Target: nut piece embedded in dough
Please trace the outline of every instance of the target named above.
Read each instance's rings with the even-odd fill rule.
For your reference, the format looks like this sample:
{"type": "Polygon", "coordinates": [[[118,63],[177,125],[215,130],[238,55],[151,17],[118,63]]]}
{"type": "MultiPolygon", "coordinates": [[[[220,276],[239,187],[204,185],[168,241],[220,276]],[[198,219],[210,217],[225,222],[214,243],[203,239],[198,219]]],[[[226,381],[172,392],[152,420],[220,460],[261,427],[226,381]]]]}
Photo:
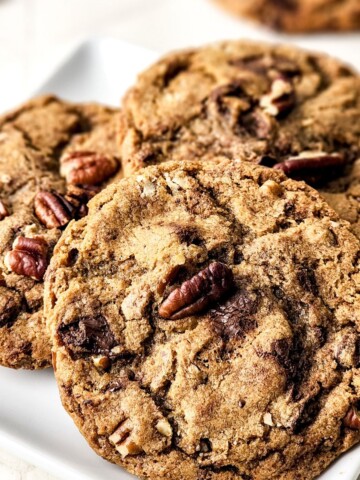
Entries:
{"type": "Polygon", "coordinates": [[[280,197],[283,192],[283,190],[280,184],[279,184],[273,180],[267,180],[259,189],[262,194],[264,195],[276,197],[280,197]]]}
{"type": "Polygon", "coordinates": [[[231,269],[225,265],[219,262],[214,262],[194,276],[189,280],[185,281],[182,285],[171,293],[162,304],[159,309],[159,315],[164,318],[173,320],[183,318],[200,312],[204,310],[212,303],[218,300],[228,292],[233,286],[233,275],[231,269]]]}
{"type": "Polygon", "coordinates": [[[94,357],[93,360],[94,366],[99,370],[103,371],[107,370],[110,366],[111,364],[110,360],[107,356],[99,355],[101,356],[94,357]]]}
{"type": "Polygon", "coordinates": [[[128,419],[123,422],[120,425],[110,437],[109,436],[109,441],[112,443],[123,458],[130,455],[136,455],[142,452],[142,448],[134,442],[131,436],[132,430],[133,430],[131,421],[128,419]]]}
{"type": "Polygon", "coordinates": [[[20,275],[27,276],[37,280],[42,280],[48,265],[47,256],[48,246],[44,239],[40,237],[34,238],[18,237],[13,244],[13,250],[9,252],[5,255],[4,263],[8,270],[20,275]]]}
{"type": "Polygon", "coordinates": [[[274,426],[274,424],[271,413],[268,412],[264,414],[263,419],[264,424],[265,424],[269,426],[274,426]]]}
{"type": "Polygon", "coordinates": [[[163,435],[167,437],[171,437],[172,435],[172,428],[169,422],[165,419],[160,419],[156,425],[156,429],[163,435]]]}
{"type": "Polygon", "coordinates": [[[323,152],[303,152],[295,157],[291,157],[284,161],[275,165],[274,168],[278,170],[282,170],[288,177],[297,180],[302,180],[313,184],[333,177],[340,172],[346,163],[346,159],[342,155],[334,153],[330,154],[323,152]]]}
{"type": "Polygon", "coordinates": [[[35,197],[34,202],[34,207],[35,213],[40,222],[48,228],[59,228],[65,226],[73,218],[74,208],[62,195],[54,192],[44,191],[39,191],[35,197]]]}
{"type": "Polygon", "coordinates": [[[7,208],[2,200],[0,200],[0,221],[4,219],[5,217],[9,216],[9,212],[7,208]]]}
{"type": "Polygon", "coordinates": [[[67,183],[74,185],[96,185],[101,183],[108,179],[116,173],[119,167],[118,162],[113,158],[107,157],[96,152],[88,151],[75,151],[65,155],[61,160],[60,174],[66,178],[67,183]]]}
{"type": "Polygon", "coordinates": [[[355,407],[351,407],[344,419],[344,425],[349,428],[355,430],[360,430],[360,413],[355,407]]]}

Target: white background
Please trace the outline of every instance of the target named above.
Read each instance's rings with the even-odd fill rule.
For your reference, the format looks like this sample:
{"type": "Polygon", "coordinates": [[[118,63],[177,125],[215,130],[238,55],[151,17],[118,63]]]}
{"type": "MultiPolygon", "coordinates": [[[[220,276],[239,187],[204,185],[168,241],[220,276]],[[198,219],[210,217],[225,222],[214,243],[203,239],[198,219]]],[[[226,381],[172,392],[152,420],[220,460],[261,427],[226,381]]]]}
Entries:
{"type": "MultiPolygon", "coordinates": [[[[305,46],[319,50],[325,50],[360,66],[360,34],[354,34],[337,36],[281,37],[249,24],[239,21],[220,10],[208,0],[0,0],[0,111],[11,108],[29,96],[56,68],[82,40],[92,36],[112,36],[138,44],[162,52],[181,47],[191,46],[219,39],[245,37],[297,42],[305,46]]],[[[11,456],[0,450],[0,480],[52,480],[53,478],[22,461],[11,456]]],[[[122,58],[114,58],[114,62],[121,62],[122,58]]]]}

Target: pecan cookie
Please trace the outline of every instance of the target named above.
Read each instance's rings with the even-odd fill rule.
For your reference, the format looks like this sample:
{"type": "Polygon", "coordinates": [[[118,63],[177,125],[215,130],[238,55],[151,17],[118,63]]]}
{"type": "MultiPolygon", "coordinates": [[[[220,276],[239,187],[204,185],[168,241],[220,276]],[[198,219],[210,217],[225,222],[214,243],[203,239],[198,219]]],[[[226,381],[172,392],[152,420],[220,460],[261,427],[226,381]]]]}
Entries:
{"type": "MultiPolygon", "coordinates": [[[[353,162],[360,154],[360,78],[343,64],[329,57],[300,50],[294,47],[269,45],[243,41],[231,41],[193,50],[170,54],[142,74],[135,85],[125,97],[120,129],[121,145],[125,176],[141,167],[166,161],[169,155],[175,160],[211,159],[213,155],[223,154],[231,158],[241,156],[252,162],[283,169],[288,176],[306,181],[319,189],[328,190],[328,182],[339,176],[348,176],[353,162]]],[[[342,193],[341,181],[338,189],[332,184],[332,193],[342,193]]]]}
{"type": "Polygon", "coordinates": [[[71,219],[86,215],[87,201],[97,193],[102,185],[118,174],[120,166],[115,147],[115,122],[117,111],[93,104],[85,105],[72,105],[49,95],[32,100],[15,111],[0,118],[0,364],[15,368],[42,368],[51,365],[51,351],[49,338],[45,330],[43,312],[43,279],[53,249],[64,228],[71,219]]]}
{"type": "Polygon", "coordinates": [[[339,455],[360,441],[360,345],[359,242],[315,190],[274,170],[226,159],[210,162],[171,162],[148,168],[107,188],[89,203],[89,216],[70,224],[55,249],[46,279],[45,310],[53,341],[54,366],[63,404],[95,452],[144,479],[201,480],[303,480],[314,479],[339,455]]]}
{"type": "Polygon", "coordinates": [[[285,31],[291,33],[318,31],[348,31],[360,29],[360,2],[357,0],[297,0],[218,0],[216,1],[229,10],[239,15],[247,17],[266,25],[276,30],[285,31]]]}

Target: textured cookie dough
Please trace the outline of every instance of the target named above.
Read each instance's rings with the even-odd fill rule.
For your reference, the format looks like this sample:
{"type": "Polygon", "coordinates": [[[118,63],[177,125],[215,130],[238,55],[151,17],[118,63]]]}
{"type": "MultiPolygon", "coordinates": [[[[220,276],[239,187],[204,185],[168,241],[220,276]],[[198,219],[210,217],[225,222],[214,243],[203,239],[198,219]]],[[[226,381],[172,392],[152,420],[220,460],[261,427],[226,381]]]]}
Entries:
{"type": "Polygon", "coordinates": [[[360,239],[360,160],[354,161],[354,163],[348,175],[342,177],[337,180],[330,182],[326,190],[321,192],[323,196],[332,208],[344,219],[350,222],[353,233],[360,239]]]}
{"type": "MultiPolygon", "coordinates": [[[[125,97],[120,130],[121,146],[125,175],[130,174],[141,167],[166,161],[170,157],[176,160],[211,159],[213,155],[222,154],[232,158],[240,156],[252,162],[271,167],[283,168],[290,177],[304,180],[322,190],[343,194],[344,181],[328,184],[332,178],[351,176],[352,164],[360,155],[360,80],[356,73],[340,62],[332,58],[288,46],[280,46],[244,41],[230,41],[193,50],[171,53],[140,75],[136,84],[125,97]]],[[[339,197],[339,206],[346,200],[339,197]]],[[[349,218],[348,212],[344,212],[344,218],[349,218]]]]}
{"type": "Polygon", "coordinates": [[[68,220],[85,214],[87,200],[97,192],[100,183],[96,179],[96,172],[100,169],[100,178],[106,183],[115,174],[121,172],[115,143],[117,111],[94,104],[84,105],[72,105],[49,95],[32,100],[15,111],[0,118],[0,364],[8,367],[33,369],[46,367],[51,364],[51,351],[49,339],[45,329],[43,313],[43,276],[53,249],[68,220]],[[74,185],[74,171],[92,185],[74,185]],[[101,166],[105,162],[108,169],[105,176],[101,166]]]}
{"type": "Polygon", "coordinates": [[[359,242],[317,192],[303,183],[288,179],[279,171],[220,158],[217,162],[171,162],[149,168],[108,187],[90,202],[89,216],[70,225],[56,247],[46,280],[45,308],[53,340],[54,366],[63,404],[95,452],[144,479],[201,480],[308,480],[316,478],[333,460],[360,440],[360,361],[359,354],[360,302],[359,242]]]}
{"type": "Polygon", "coordinates": [[[292,33],[316,31],[348,31],[360,29],[360,2],[357,0],[246,0],[218,0],[216,1],[229,10],[236,14],[250,18],[266,25],[274,29],[292,33]]]}

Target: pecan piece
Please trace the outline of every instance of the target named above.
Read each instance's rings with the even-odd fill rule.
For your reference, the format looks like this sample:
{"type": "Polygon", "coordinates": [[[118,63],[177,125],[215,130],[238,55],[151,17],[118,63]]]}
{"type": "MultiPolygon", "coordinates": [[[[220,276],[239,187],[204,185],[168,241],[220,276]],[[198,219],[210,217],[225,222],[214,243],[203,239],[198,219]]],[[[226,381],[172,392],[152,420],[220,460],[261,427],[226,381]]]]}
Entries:
{"type": "Polygon", "coordinates": [[[109,441],[113,444],[122,457],[124,458],[129,455],[136,455],[142,452],[142,448],[134,441],[132,437],[132,433],[133,429],[131,421],[127,419],[119,425],[113,434],[109,437],[109,441]]]}
{"type": "Polygon", "coordinates": [[[271,88],[271,92],[261,97],[260,102],[260,107],[262,107],[266,113],[274,117],[283,116],[289,113],[295,104],[295,94],[293,86],[291,82],[283,78],[276,78],[272,83],[271,88]]]}
{"type": "Polygon", "coordinates": [[[344,425],[349,428],[355,430],[360,430],[360,414],[358,410],[354,407],[351,407],[346,415],[344,419],[344,425]]]}
{"type": "Polygon", "coordinates": [[[9,216],[9,212],[2,200],[0,200],[0,221],[4,219],[5,217],[9,216]]]}
{"type": "Polygon", "coordinates": [[[322,180],[326,180],[334,176],[338,175],[340,170],[345,166],[346,162],[345,158],[341,155],[336,153],[330,154],[322,152],[302,152],[301,154],[295,157],[289,157],[286,161],[279,163],[274,166],[275,169],[281,170],[290,178],[297,180],[303,180],[309,183],[316,183],[322,180]]]}
{"type": "Polygon", "coordinates": [[[113,334],[111,331],[107,321],[103,316],[99,315],[94,317],[83,317],[70,324],[61,324],[58,329],[58,334],[62,343],[70,352],[76,356],[80,356],[85,354],[92,354],[96,355],[103,354],[107,355],[116,344],[113,334]]]}
{"type": "Polygon", "coordinates": [[[47,258],[48,246],[44,239],[39,237],[35,238],[18,237],[13,244],[13,250],[7,253],[4,260],[6,267],[11,271],[19,275],[27,276],[40,281],[43,277],[47,268],[48,264],[47,258]]]}
{"type": "Polygon", "coordinates": [[[173,320],[183,318],[200,312],[207,308],[212,303],[218,300],[228,292],[233,287],[233,275],[231,269],[225,265],[219,262],[214,262],[187,281],[186,281],[178,288],[173,291],[162,304],[159,309],[159,315],[164,318],[173,320]]]}
{"type": "Polygon", "coordinates": [[[60,174],[66,178],[67,183],[74,185],[96,185],[101,183],[108,179],[116,173],[119,167],[118,162],[113,158],[111,158],[93,151],[75,151],[65,155],[61,160],[60,174]]]}
{"type": "Polygon", "coordinates": [[[74,208],[63,196],[54,192],[54,193],[47,191],[39,191],[35,197],[34,206],[35,213],[40,222],[48,228],[59,228],[64,226],[73,218],[74,208]]]}

